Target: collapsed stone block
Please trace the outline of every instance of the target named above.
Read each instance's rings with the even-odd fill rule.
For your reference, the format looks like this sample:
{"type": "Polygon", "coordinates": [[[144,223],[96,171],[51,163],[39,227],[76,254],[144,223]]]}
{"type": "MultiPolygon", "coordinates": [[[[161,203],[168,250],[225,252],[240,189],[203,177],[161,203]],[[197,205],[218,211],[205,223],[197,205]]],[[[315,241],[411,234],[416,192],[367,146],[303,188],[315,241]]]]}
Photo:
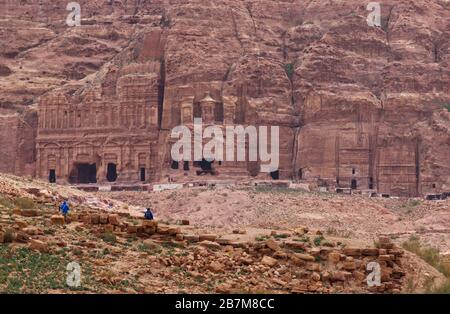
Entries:
{"type": "Polygon", "coordinates": [[[115,226],[121,225],[120,224],[119,216],[115,214],[113,214],[108,216],[108,223],[115,226]]]}
{"type": "Polygon", "coordinates": [[[106,214],[100,214],[99,220],[100,224],[107,224],[108,222],[108,215],[106,214]]]}
{"type": "Polygon", "coordinates": [[[361,249],[357,248],[344,248],[343,250],[343,254],[349,256],[360,256],[361,254],[361,249]]]}
{"type": "Polygon", "coordinates": [[[51,223],[55,225],[64,225],[65,223],[65,219],[63,215],[55,215],[51,216],[51,223]]]}
{"type": "Polygon", "coordinates": [[[277,251],[281,250],[281,249],[278,243],[275,241],[271,239],[267,240],[265,244],[266,244],[267,247],[273,251],[277,251]]]}
{"type": "Polygon", "coordinates": [[[188,241],[189,242],[199,242],[199,236],[197,235],[184,235],[184,239],[188,241]]]}
{"type": "Polygon", "coordinates": [[[156,229],[156,232],[159,234],[169,234],[169,227],[167,226],[158,225],[156,229]]]}
{"type": "Polygon", "coordinates": [[[199,241],[214,241],[216,240],[218,236],[214,234],[202,234],[200,235],[199,236],[199,241]]]}
{"type": "Polygon", "coordinates": [[[91,219],[91,224],[99,224],[100,222],[100,215],[98,214],[93,214],[89,217],[91,218],[90,221],[91,219]]]}
{"type": "Polygon", "coordinates": [[[310,262],[315,261],[315,259],[312,255],[308,254],[298,253],[294,253],[294,256],[304,261],[310,262]]]}
{"type": "Polygon", "coordinates": [[[21,215],[25,217],[34,217],[38,216],[38,214],[37,210],[33,209],[22,209],[21,211],[21,215]]]}
{"type": "Polygon", "coordinates": [[[42,253],[50,251],[49,250],[48,246],[45,242],[38,240],[32,239],[29,245],[29,247],[30,249],[38,251],[42,253]]]}
{"type": "Polygon", "coordinates": [[[199,242],[199,245],[212,249],[220,249],[221,247],[221,245],[216,242],[206,240],[199,242]]]}
{"type": "Polygon", "coordinates": [[[264,256],[261,261],[262,264],[270,267],[273,267],[278,264],[278,260],[273,258],[269,256],[264,256]]]}

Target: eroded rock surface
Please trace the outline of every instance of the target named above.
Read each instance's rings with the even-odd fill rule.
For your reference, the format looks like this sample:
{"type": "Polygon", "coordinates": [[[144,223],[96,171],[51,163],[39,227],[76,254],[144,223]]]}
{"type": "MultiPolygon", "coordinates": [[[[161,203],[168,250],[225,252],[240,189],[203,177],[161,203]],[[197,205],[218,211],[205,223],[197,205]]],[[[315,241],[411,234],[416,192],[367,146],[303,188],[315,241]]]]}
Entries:
{"type": "MultiPolygon", "coordinates": [[[[0,100],[3,113],[12,114],[39,102],[39,124],[34,165],[16,147],[24,137],[29,144],[35,141],[34,134],[10,125],[13,118],[7,117],[1,128],[6,135],[0,144],[9,143],[7,154],[23,165],[12,168],[11,162],[0,165],[1,170],[20,174],[34,172],[37,176],[48,178],[52,169],[60,181],[78,180],[76,163],[96,164],[95,181],[107,181],[108,164],[116,164],[118,178],[126,181],[161,180],[167,175],[183,178],[182,164],[179,171],[171,171],[169,131],[175,126],[202,115],[202,102],[208,92],[214,103],[214,120],[219,124],[280,125],[280,177],[318,182],[322,185],[376,190],[387,194],[413,196],[450,190],[450,144],[449,136],[450,114],[444,106],[449,103],[449,3],[445,1],[392,1],[382,2],[382,27],[368,27],[366,4],[350,0],[337,3],[310,1],[176,1],[127,1],[79,1],[82,8],[82,26],[71,28],[64,25],[67,14],[64,1],[23,4],[9,0],[5,16],[0,22],[0,37],[5,44],[0,49],[0,100]],[[147,96],[148,85],[154,89],[153,96],[147,96]],[[48,109],[52,120],[43,117],[48,109]]],[[[219,176],[247,176],[256,174],[260,164],[229,163],[214,167],[219,176]]],[[[197,169],[191,164],[187,175],[195,175],[197,169]]]]}

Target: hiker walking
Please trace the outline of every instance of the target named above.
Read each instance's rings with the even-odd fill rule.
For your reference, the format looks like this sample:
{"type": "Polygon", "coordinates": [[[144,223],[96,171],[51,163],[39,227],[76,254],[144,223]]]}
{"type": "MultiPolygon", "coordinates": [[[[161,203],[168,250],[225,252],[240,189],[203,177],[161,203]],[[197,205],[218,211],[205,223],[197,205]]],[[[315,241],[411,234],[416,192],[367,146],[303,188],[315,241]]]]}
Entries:
{"type": "Polygon", "coordinates": [[[61,212],[64,216],[65,217],[66,217],[70,209],[69,205],[68,205],[67,201],[64,201],[60,206],[59,208],[61,212]]]}
{"type": "Polygon", "coordinates": [[[153,214],[150,208],[147,208],[146,212],[145,213],[144,218],[147,220],[153,220],[154,218],[153,214]]]}

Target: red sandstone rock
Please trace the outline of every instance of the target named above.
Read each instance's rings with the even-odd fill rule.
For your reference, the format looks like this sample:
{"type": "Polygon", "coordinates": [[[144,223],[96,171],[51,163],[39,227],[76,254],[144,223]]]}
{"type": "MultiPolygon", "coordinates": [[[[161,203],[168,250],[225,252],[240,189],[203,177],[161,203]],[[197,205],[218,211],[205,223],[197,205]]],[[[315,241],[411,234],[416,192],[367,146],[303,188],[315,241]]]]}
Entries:
{"type": "MultiPolygon", "coordinates": [[[[347,0],[337,4],[327,2],[230,0],[214,3],[197,0],[116,3],[112,5],[104,1],[81,1],[84,26],[71,29],[61,22],[67,14],[64,1],[21,2],[9,1],[0,26],[0,114],[0,121],[1,171],[33,175],[47,179],[53,169],[58,182],[96,180],[104,183],[115,174],[108,175],[108,164],[117,165],[117,181],[158,180],[171,172],[167,131],[179,124],[189,124],[194,116],[204,115],[204,121],[217,120],[218,124],[253,124],[281,126],[280,177],[315,181],[318,176],[329,187],[372,189],[392,195],[412,196],[449,190],[450,163],[449,126],[450,114],[442,108],[449,100],[448,12],[445,2],[395,0],[382,3],[382,27],[368,27],[366,7],[354,0],[347,0]],[[39,103],[38,109],[27,106],[39,103]],[[87,168],[95,163],[97,169],[87,168]]],[[[231,163],[218,168],[220,174],[248,176],[258,171],[259,163],[231,163]]],[[[188,174],[196,175],[191,162],[188,174]]],[[[174,176],[184,176],[184,170],[180,169],[174,176]]]]}

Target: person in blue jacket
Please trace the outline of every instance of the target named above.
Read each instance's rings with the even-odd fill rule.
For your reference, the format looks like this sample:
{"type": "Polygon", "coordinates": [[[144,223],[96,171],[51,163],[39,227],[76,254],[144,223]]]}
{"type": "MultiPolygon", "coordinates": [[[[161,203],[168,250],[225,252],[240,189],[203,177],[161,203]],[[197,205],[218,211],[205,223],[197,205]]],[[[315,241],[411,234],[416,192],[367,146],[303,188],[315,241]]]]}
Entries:
{"type": "Polygon", "coordinates": [[[61,213],[65,216],[67,216],[68,212],[69,212],[70,208],[67,202],[68,201],[64,201],[60,206],[59,208],[60,208],[61,213]]]}
{"type": "Polygon", "coordinates": [[[146,210],[144,218],[147,220],[152,220],[154,219],[153,214],[150,208],[146,208],[148,209],[146,210]]]}

